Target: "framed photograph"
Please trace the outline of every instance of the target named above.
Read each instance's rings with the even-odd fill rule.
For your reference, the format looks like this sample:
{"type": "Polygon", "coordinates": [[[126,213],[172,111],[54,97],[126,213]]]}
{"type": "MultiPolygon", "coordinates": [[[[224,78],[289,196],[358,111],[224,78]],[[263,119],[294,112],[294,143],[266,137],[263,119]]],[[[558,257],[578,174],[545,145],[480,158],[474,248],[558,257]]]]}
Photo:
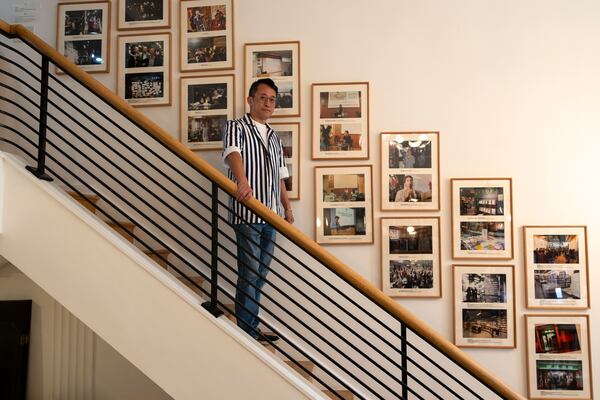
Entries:
{"type": "Polygon", "coordinates": [[[316,225],[316,242],[323,244],[373,244],[372,179],[372,169],[370,165],[358,165],[353,166],[315,167],[316,225]]]}
{"type": "Polygon", "coordinates": [[[530,399],[592,399],[592,375],[589,324],[589,317],[585,315],[562,315],[544,314],[542,315],[525,315],[527,350],[528,392],[530,399]]]}
{"type": "Polygon", "coordinates": [[[525,261],[525,274],[527,304],[528,308],[581,309],[589,308],[590,303],[589,296],[588,262],[587,251],[587,226],[523,226],[525,261]]]}
{"type": "Polygon", "coordinates": [[[369,159],[369,82],[356,82],[354,83],[316,83],[312,85],[312,160],[349,159],[369,159]]]}
{"type": "MultiPolygon", "coordinates": [[[[300,117],[300,41],[290,41],[288,42],[245,43],[245,81],[244,100],[248,95],[250,87],[254,81],[263,78],[269,78],[274,81],[278,89],[276,105],[272,118],[281,117],[300,117]]],[[[245,101],[245,111],[249,112],[249,106],[245,101]]]]}
{"type": "Polygon", "coordinates": [[[409,211],[418,211],[429,210],[438,211],[440,207],[439,136],[439,132],[382,132],[381,137],[381,205],[382,211],[396,210],[409,211]]]}
{"type": "Polygon", "coordinates": [[[271,127],[280,138],[282,142],[285,160],[290,177],[285,180],[286,187],[288,194],[288,198],[291,200],[296,200],[300,199],[299,184],[300,186],[300,147],[299,143],[300,127],[300,123],[269,123],[271,127]]]}
{"type": "Polygon", "coordinates": [[[514,265],[453,265],[454,323],[454,341],[457,346],[464,347],[516,348],[516,337],[514,283],[514,265]]]}
{"type": "Polygon", "coordinates": [[[180,132],[181,142],[186,145],[192,150],[218,150],[223,148],[222,137],[225,127],[226,121],[234,118],[235,102],[235,76],[231,75],[222,75],[180,78],[180,132]]]}
{"type": "Polygon", "coordinates": [[[440,267],[441,263],[440,242],[440,217],[405,218],[401,217],[381,218],[382,286],[382,291],[392,297],[441,297],[441,280],[440,267]]]}
{"type": "Polygon", "coordinates": [[[171,104],[171,67],[170,63],[171,55],[171,33],[157,33],[155,34],[125,35],[118,35],[118,65],[119,73],[117,77],[117,94],[123,98],[132,106],[155,106],[171,104]]]}
{"type": "Polygon", "coordinates": [[[171,0],[118,0],[117,25],[118,30],[150,29],[159,28],[171,28],[171,0]]]}
{"type": "Polygon", "coordinates": [[[512,242],[513,236],[512,211],[512,178],[475,178],[471,179],[453,178],[451,182],[452,190],[452,233],[453,259],[512,259],[514,255],[512,242]]]}
{"type": "MultiPolygon", "coordinates": [[[[82,69],[90,73],[99,72],[109,72],[110,60],[110,37],[111,5],[109,1],[93,1],[77,3],[57,3],[57,51],[82,69]]],[[[57,73],[62,73],[61,69],[57,68],[57,73]]]]}
{"type": "Polygon", "coordinates": [[[180,68],[181,72],[194,71],[225,70],[234,68],[233,20],[234,16],[233,7],[233,0],[181,0],[179,17],[180,31],[180,68]]]}

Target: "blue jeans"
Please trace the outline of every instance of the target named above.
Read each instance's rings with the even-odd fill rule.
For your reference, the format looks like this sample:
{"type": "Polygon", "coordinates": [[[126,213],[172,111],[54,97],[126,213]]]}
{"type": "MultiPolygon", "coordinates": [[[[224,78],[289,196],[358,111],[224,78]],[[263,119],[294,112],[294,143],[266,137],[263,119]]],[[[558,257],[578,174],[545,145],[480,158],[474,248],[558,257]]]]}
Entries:
{"type": "Polygon", "coordinates": [[[236,224],[234,227],[236,234],[238,266],[238,277],[236,289],[236,300],[235,309],[238,326],[253,337],[258,337],[257,327],[259,323],[258,316],[260,304],[260,290],[264,285],[272,258],[276,233],[275,229],[270,224],[236,224]]]}

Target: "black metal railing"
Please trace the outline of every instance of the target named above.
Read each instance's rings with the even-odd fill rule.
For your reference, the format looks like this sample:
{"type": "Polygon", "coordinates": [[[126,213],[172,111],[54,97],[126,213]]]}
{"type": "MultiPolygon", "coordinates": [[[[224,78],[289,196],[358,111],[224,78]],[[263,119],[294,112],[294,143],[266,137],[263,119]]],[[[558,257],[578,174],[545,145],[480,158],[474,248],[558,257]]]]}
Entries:
{"type": "MultiPolygon", "coordinates": [[[[235,316],[237,268],[236,238],[227,215],[232,212],[227,193],[217,184],[118,110],[67,73],[57,76],[49,71],[53,61],[38,53],[34,46],[17,45],[4,38],[0,41],[0,139],[3,149],[20,155],[32,164],[28,169],[38,177],[49,180],[81,196],[96,195],[101,201],[95,205],[99,217],[129,232],[139,248],[161,260],[173,274],[201,293],[203,305],[216,316],[224,312],[235,316]],[[159,249],[168,250],[166,257],[159,249]]],[[[315,382],[342,398],[335,390],[344,388],[360,399],[484,399],[499,398],[489,388],[441,353],[425,339],[388,313],[284,235],[275,241],[270,271],[263,289],[248,281],[251,287],[262,294],[261,325],[283,339],[272,344],[284,358],[312,377],[315,382]],[[304,359],[314,364],[318,370],[307,368],[304,359]]]]}

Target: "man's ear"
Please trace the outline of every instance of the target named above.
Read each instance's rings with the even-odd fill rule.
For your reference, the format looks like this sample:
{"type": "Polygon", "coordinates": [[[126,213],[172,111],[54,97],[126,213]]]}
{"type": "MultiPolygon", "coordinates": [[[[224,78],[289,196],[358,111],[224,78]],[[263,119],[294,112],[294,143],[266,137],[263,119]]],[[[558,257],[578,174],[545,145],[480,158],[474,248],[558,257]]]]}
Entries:
{"type": "Polygon", "coordinates": [[[250,96],[248,96],[246,100],[246,101],[248,105],[248,106],[252,106],[251,105],[253,98],[250,96]]]}

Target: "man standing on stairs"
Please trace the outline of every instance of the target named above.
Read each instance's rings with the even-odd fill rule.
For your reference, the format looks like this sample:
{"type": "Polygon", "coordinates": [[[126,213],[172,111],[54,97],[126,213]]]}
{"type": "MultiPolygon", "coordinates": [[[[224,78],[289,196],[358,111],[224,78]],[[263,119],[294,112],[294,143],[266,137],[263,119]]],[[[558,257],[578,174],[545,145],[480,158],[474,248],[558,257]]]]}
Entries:
{"type": "Polygon", "coordinates": [[[267,334],[258,330],[258,316],[260,304],[260,291],[265,283],[272,257],[276,235],[274,228],[241,204],[245,200],[254,197],[277,214],[284,217],[289,223],[293,223],[294,219],[284,180],[289,176],[284,157],[282,142],[267,122],[275,110],[278,89],[274,82],[269,78],[258,80],[251,85],[247,102],[251,111],[240,119],[227,121],[224,142],[223,158],[229,169],[229,178],[238,183],[234,199],[230,198],[230,220],[236,232],[238,267],[238,274],[235,309],[238,326],[253,337],[264,342],[273,342],[279,339],[277,335],[267,334]]]}

